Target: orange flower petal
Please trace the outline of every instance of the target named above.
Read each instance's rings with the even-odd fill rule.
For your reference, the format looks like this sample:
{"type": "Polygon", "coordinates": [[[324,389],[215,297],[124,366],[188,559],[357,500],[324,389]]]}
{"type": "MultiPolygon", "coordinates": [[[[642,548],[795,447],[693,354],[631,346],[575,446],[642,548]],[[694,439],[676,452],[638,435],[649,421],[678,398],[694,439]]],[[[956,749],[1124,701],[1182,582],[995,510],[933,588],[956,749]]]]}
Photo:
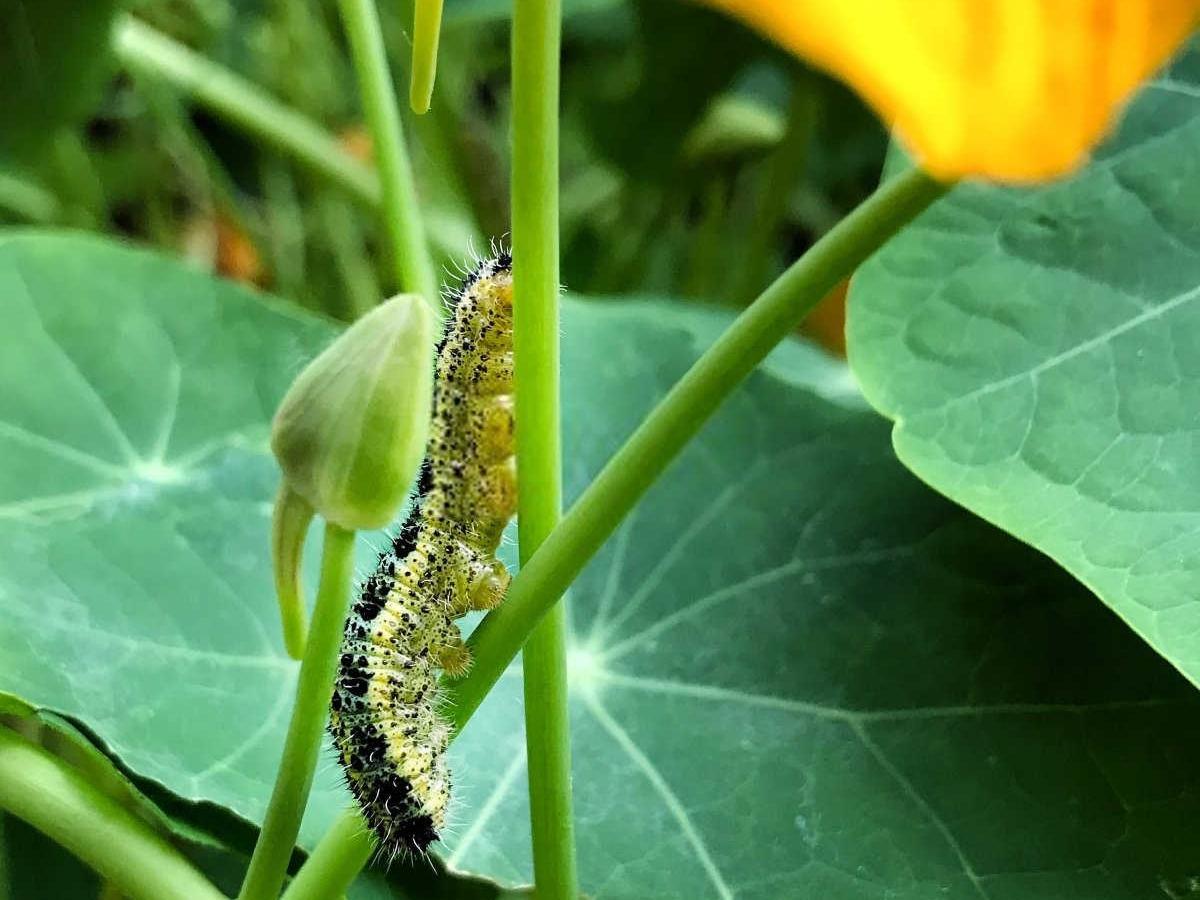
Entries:
{"type": "Polygon", "coordinates": [[[1200,0],[705,0],[747,22],[788,49],[841,78],[862,94],[898,132],[930,173],[943,178],[977,175],[1005,181],[1032,181],[1062,175],[1083,162],[1089,149],[1102,137],[1133,90],[1177,49],[1200,17],[1200,0]]]}

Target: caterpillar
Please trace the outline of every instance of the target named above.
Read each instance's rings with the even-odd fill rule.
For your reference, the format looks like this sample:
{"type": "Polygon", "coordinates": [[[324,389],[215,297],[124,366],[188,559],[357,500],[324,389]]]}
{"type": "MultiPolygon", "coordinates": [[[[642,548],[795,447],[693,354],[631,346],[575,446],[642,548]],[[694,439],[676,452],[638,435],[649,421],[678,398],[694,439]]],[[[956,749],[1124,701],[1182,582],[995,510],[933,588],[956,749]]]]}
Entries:
{"type": "Polygon", "coordinates": [[[517,509],[514,446],[511,256],[504,253],[479,264],[448,299],[453,309],[438,347],[430,439],[410,514],[364,584],[346,622],[331,709],[330,728],[346,780],[379,844],[380,852],[389,856],[423,854],[444,827],[452,786],[445,753],[453,730],[440,709],[438,675],[461,676],[470,667],[469,651],[454,620],[468,612],[493,608],[504,598],[510,575],[495,555],[503,530],[517,509]]]}

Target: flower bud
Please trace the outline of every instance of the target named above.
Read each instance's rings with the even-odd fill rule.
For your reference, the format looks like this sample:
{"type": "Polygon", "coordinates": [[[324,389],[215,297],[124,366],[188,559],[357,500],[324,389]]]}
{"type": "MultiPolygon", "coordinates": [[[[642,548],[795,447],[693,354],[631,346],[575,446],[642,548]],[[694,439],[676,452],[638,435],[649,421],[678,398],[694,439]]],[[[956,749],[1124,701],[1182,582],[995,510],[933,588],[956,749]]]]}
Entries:
{"type": "Polygon", "coordinates": [[[688,134],[683,145],[684,158],[690,163],[698,166],[721,165],[762,155],[777,146],[784,137],[786,124],[782,114],[764,103],[733,94],[726,94],[714,100],[703,117],[688,134]]]}
{"type": "Polygon", "coordinates": [[[271,446],[284,474],[285,488],[296,494],[325,519],[347,530],[379,528],[389,523],[399,511],[425,452],[431,408],[433,368],[432,316],[426,303],[417,295],[398,295],[359,319],[301,372],[284,398],[273,420],[271,446]]]}

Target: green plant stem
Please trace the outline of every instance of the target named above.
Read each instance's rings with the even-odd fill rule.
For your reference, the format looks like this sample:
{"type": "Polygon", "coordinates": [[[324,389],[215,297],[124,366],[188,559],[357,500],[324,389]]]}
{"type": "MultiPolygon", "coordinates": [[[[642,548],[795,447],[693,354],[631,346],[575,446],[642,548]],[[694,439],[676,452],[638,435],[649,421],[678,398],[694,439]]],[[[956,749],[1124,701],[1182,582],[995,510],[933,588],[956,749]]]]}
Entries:
{"type": "MultiPolygon", "coordinates": [[[[561,513],[561,435],[559,369],[559,315],[558,124],[561,0],[515,0],[512,31],[512,210],[517,459],[519,492],[519,556],[524,565],[558,524],[561,513]]],[[[574,900],[578,895],[571,790],[571,768],[566,655],[566,609],[559,601],[529,636],[523,652],[525,718],[536,894],[543,900],[574,900]]]]}
{"type": "Polygon", "coordinates": [[[732,299],[739,305],[749,301],[764,281],[774,260],[774,246],[778,241],[780,227],[785,218],[792,193],[803,177],[807,166],[810,146],[818,115],[818,97],[815,77],[803,71],[795,79],[789,104],[786,129],[783,139],[764,167],[760,196],[750,234],[741,249],[742,265],[739,279],[732,299]]]}
{"type": "Polygon", "coordinates": [[[443,0],[414,0],[412,64],[410,87],[410,107],[416,114],[424,114],[429,110],[436,76],[437,58],[443,8],[443,0]]]}
{"type": "Polygon", "coordinates": [[[283,480],[273,510],[271,540],[275,588],[279,609],[285,649],[293,659],[300,660],[304,658],[307,629],[307,616],[300,583],[300,569],[304,541],[314,514],[313,508],[283,480]]]}
{"type": "Polygon", "coordinates": [[[945,192],[947,187],[914,169],[888,182],[826,235],[749,306],[687,372],[617,452],[571,508],[557,528],[515,577],[503,604],[487,616],[469,639],[475,659],[469,677],[447,684],[447,697],[456,726],[462,728],[521,647],[528,635],[655,480],[722,403],[772,349],[789,334],[832,287],[851,272],[905,224],[945,192]]]}
{"type": "MultiPolygon", "coordinates": [[[[459,733],[529,637],[530,633],[648,488],[722,402],[780,341],[786,338],[826,293],[949,188],[913,169],[891,180],[822,238],[763,293],[698,360],[613,457],[513,581],[504,603],[486,617],[469,641],[476,653],[470,676],[444,684],[450,717],[459,733]]],[[[371,851],[361,838],[362,818],[351,810],[322,839],[311,858],[323,860],[328,871],[357,872],[367,861],[371,851]]],[[[343,882],[326,882],[330,894],[348,886],[352,874],[343,882]]],[[[284,900],[309,900],[295,897],[289,891],[284,900]]]]}
{"type": "Polygon", "coordinates": [[[87,229],[97,229],[107,214],[107,207],[101,181],[97,173],[92,155],[88,152],[81,134],[71,129],[64,129],[59,131],[48,147],[51,177],[56,195],[64,201],[65,222],[74,226],[87,229]]]}
{"type": "Polygon", "coordinates": [[[345,320],[351,321],[369,312],[384,299],[380,286],[375,266],[369,256],[360,220],[355,215],[351,203],[342,195],[329,190],[317,198],[317,210],[324,226],[337,269],[344,285],[346,294],[338,311],[345,320]]]}
{"type": "Polygon", "coordinates": [[[354,533],[328,522],[325,527],[320,579],[314,612],[298,682],[295,702],[273,791],[264,822],[239,897],[243,900],[274,900],[279,894],[294,847],[311,785],[333,685],[339,648],[351,594],[354,533]]]}
{"type": "Polygon", "coordinates": [[[416,185],[406,147],[394,88],[389,71],[378,15],[372,0],[339,0],[342,21],[348,38],[358,78],[364,112],[370,129],[382,186],[385,221],[391,244],[391,254],[399,289],[403,292],[419,293],[437,312],[438,284],[430,257],[416,194],[416,185]]]}
{"type": "Polygon", "coordinates": [[[283,893],[283,900],[327,900],[341,895],[368,862],[374,849],[373,838],[366,824],[356,810],[347,810],[334,823],[283,893]]]}
{"type": "Polygon", "coordinates": [[[0,727],[0,807],[25,821],[72,852],[113,884],[131,900],[223,900],[223,895],[173,847],[155,833],[149,825],[87,782],[81,773],[62,760],[5,727],[0,727]]]}
{"type": "Polygon", "coordinates": [[[135,19],[127,16],[120,20],[114,31],[114,51],[123,65],[141,74],[166,81],[221,118],[241,128],[330,181],[341,186],[362,202],[374,207],[380,206],[383,195],[379,179],[371,168],[359,162],[343,151],[334,137],[309,119],[283,104],[250,82],[135,19]]]}
{"type": "Polygon", "coordinates": [[[41,185],[14,175],[0,171],[0,208],[28,221],[41,224],[53,222],[61,216],[62,211],[58,198],[50,191],[41,185]]]}

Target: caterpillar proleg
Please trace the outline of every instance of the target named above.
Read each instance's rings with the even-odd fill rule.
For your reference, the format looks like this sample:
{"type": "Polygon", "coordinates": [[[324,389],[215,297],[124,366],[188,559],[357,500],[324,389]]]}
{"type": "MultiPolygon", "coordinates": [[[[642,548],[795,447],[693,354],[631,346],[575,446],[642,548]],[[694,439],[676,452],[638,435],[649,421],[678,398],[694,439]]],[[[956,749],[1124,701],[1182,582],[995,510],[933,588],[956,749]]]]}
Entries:
{"type": "Polygon", "coordinates": [[[412,512],[364,585],[346,623],[332,708],[330,728],[348,784],[386,856],[423,853],[445,825],[451,781],[445,756],[452,729],[439,707],[438,677],[442,670],[452,677],[466,673],[471,660],[454,620],[471,610],[491,609],[503,599],[510,576],[495,555],[504,528],[517,509],[514,448],[511,257],[503,254],[481,263],[450,298],[453,307],[438,349],[430,439],[412,512]]]}

